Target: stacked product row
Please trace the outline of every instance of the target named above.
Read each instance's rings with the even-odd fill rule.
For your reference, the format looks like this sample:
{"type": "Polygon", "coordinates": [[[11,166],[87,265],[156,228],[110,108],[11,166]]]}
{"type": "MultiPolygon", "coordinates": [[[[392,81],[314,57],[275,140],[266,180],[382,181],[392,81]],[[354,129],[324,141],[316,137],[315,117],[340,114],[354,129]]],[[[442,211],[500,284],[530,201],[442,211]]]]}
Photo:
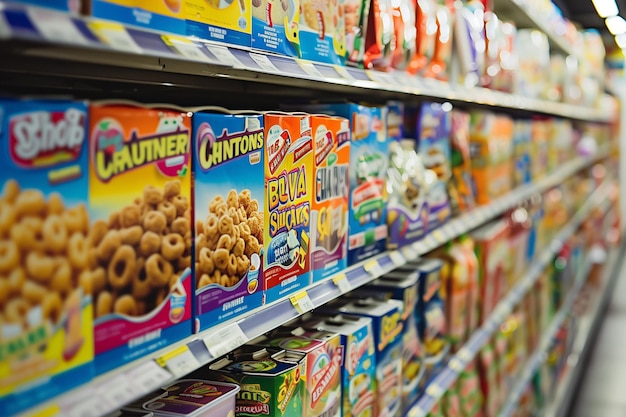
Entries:
{"type": "MultiPolygon", "coordinates": [[[[0,203],[0,297],[2,332],[0,406],[10,415],[123,364],[145,356],[176,341],[280,299],[385,250],[414,242],[446,221],[452,215],[448,195],[460,211],[469,208],[474,197],[482,204],[509,191],[521,171],[520,183],[541,178],[544,166],[554,167],[573,156],[576,143],[570,122],[537,120],[516,122],[505,116],[482,112],[464,113],[451,110],[450,104],[425,103],[404,113],[398,102],[377,108],[351,104],[298,107],[316,114],[231,112],[214,108],[194,111],[116,103],[95,103],[6,99],[0,102],[2,159],[7,171],[0,203]],[[513,146],[515,125],[525,126],[519,135],[527,146],[513,146]],[[556,131],[561,143],[547,138],[556,131]],[[524,161],[518,169],[511,156],[524,161]]],[[[601,135],[605,126],[583,127],[601,135]]]]}
{"type": "MultiPolygon", "coordinates": [[[[291,417],[402,416],[419,397],[430,380],[485,319],[524,269],[539,257],[544,247],[541,236],[551,236],[562,218],[546,208],[536,211],[533,218],[524,207],[518,207],[502,218],[414,262],[410,262],[373,282],[248,343],[177,382],[128,405],[125,410],[157,416],[202,415],[220,417],[278,416],[291,417]],[[183,410],[179,405],[181,398],[198,404],[183,410]],[[227,404],[221,397],[231,396],[227,404]]],[[[594,213],[568,241],[523,300],[503,323],[489,344],[481,351],[475,364],[465,370],[454,388],[446,395],[432,415],[452,417],[495,416],[508,392],[514,385],[528,355],[537,347],[542,334],[572,289],[591,247],[603,239],[605,228],[596,228],[604,213],[594,213]]],[[[593,182],[585,172],[555,190],[569,195],[574,205],[588,199],[593,182]],[[573,186],[574,181],[583,185],[584,192],[573,186]]]]}
{"type": "MultiPolygon", "coordinates": [[[[580,56],[551,55],[546,35],[536,30],[517,30],[514,24],[500,20],[486,1],[470,0],[462,4],[447,0],[348,0],[344,1],[274,0],[203,1],[199,0],[112,0],[55,1],[25,0],[22,2],[76,12],[81,11],[91,16],[169,33],[188,35],[197,38],[336,65],[347,64],[384,71],[397,70],[424,77],[457,82],[466,86],[482,86],[530,97],[593,106],[602,93],[604,79],[603,72],[604,48],[600,34],[592,31],[577,33],[571,40],[580,56]],[[450,64],[453,54],[458,57],[460,71],[453,72],[450,64]]],[[[93,22],[91,29],[106,42],[107,26],[93,22]]]]}

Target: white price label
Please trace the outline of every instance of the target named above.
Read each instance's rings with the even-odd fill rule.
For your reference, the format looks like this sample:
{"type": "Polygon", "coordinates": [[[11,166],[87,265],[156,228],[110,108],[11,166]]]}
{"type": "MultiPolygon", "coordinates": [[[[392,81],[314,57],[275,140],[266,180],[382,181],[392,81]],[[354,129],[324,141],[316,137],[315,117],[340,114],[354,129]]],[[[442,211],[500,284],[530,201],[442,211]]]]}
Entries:
{"type": "Polygon", "coordinates": [[[452,358],[449,362],[448,367],[449,365],[449,368],[458,373],[459,373],[465,369],[465,367],[463,363],[457,358],[452,358]]]}
{"type": "Polygon", "coordinates": [[[43,37],[50,41],[84,45],[88,44],[87,40],[74,24],[69,15],[57,12],[35,8],[28,8],[27,13],[30,20],[43,37]]]}
{"type": "Polygon", "coordinates": [[[141,54],[143,51],[137,44],[131,36],[121,24],[106,22],[93,22],[89,26],[95,34],[105,43],[112,48],[120,51],[141,54]]]}
{"type": "Polygon", "coordinates": [[[354,78],[348,71],[345,67],[338,65],[334,65],[333,67],[340,76],[346,80],[351,81],[355,80],[354,79],[354,78]]]}
{"type": "Polygon", "coordinates": [[[163,36],[162,38],[167,45],[171,48],[178,54],[184,57],[194,61],[208,62],[212,62],[208,57],[201,49],[201,46],[197,45],[192,41],[186,38],[171,36],[163,36]]]}
{"type": "Polygon", "coordinates": [[[232,323],[210,334],[203,339],[206,346],[212,356],[216,358],[225,354],[243,345],[248,342],[248,338],[241,329],[238,323],[232,323]]]}
{"type": "Polygon", "coordinates": [[[342,294],[348,293],[352,290],[352,286],[351,284],[344,273],[342,273],[332,278],[334,283],[339,289],[342,294]]]}
{"type": "Polygon", "coordinates": [[[296,310],[299,314],[303,314],[315,308],[315,307],[307,292],[303,291],[289,298],[296,310]]]}
{"type": "Polygon", "coordinates": [[[244,69],[246,67],[236,57],[229,49],[228,47],[216,45],[204,45],[217,59],[219,64],[240,69],[244,69]]]}
{"type": "Polygon", "coordinates": [[[125,375],[121,375],[110,380],[100,385],[99,389],[95,391],[101,393],[102,397],[106,399],[106,404],[113,408],[119,408],[129,403],[134,399],[135,391],[133,387],[134,381],[129,381],[125,375]]]}
{"type": "Polygon", "coordinates": [[[303,70],[309,75],[317,79],[325,79],[325,77],[317,68],[313,63],[306,61],[298,59],[296,61],[303,70]]]}
{"type": "Polygon", "coordinates": [[[415,247],[413,245],[410,245],[403,247],[400,249],[407,261],[411,261],[416,260],[419,254],[415,247]]]}
{"type": "Polygon", "coordinates": [[[260,67],[265,71],[278,74],[280,72],[277,67],[273,64],[267,56],[262,54],[250,52],[249,55],[255,62],[260,67]]]}
{"type": "Polygon", "coordinates": [[[445,391],[437,384],[430,384],[426,389],[425,393],[435,399],[439,399],[444,393],[445,391]]]}
{"type": "Polygon", "coordinates": [[[467,362],[471,361],[473,357],[472,353],[466,348],[461,348],[457,353],[457,355],[462,361],[467,362]]]}
{"type": "Polygon", "coordinates": [[[395,250],[389,253],[390,258],[395,267],[399,267],[405,264],[407,262],[406,261],[403,255],[399,251],[395,250]]]}
{"type": "Polygon", "coordinates": [[[128,379],[132,381],[147,391],[150,391],[162,386],[173,379],[173,375],[162,367],[152,360],[150,360],[133,369],[126,372],[128,379]]]}
{"type": "Polygon", "coordinates": [[[380,265],[376,260],[371,260],[364,265],[364,269],[373,277],[379,277],[383,275],[384,271],[380,265]]]}
{"type": "Polygon", "coordinates": [[[157,359],[157,363],[162,363],[166,369],[168,369],[174,376],[179,377],[183,376],[199,368],[200,367],[200,363],[189,349],[187,345],[184,345],[157,359]]]}

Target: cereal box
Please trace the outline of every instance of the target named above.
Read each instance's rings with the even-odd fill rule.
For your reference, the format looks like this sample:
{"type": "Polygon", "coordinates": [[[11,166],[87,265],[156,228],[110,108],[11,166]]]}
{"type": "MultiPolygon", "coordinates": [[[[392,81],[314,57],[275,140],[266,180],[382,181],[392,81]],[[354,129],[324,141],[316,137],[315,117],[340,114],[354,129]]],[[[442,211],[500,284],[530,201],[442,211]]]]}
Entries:
{"type": "Polygon", "coordinates": [[[195,242],[196,330],[202,330],[261,306],[263,299],[263,208],[265,204],[264,193],[264,136],[262,115],[240,115],[198,112],[193,118],[194,188],[195,242]]]}
{"type": "Polygon", "coordinates": [[[304,417],[341,417],[341,372],[344,356],[343,346],[341,345],[339,335],[331,332],[305,331],[293,331],[289,333],[283,333],[279,330],[277,334],[253,340],[249,343],[284,349],[288,351],[293,351],[305,354],[301,375],[304,381],[303,401],[304,417]]]}
{"type": "Polygon", "coordinates": [[[262,348],[254,346],[244,346],[211,364],[208,371],[199,371],[202,377],[238,384],[241,388],[236,398],[235,417],[303,417],[303,399],[304,381],[301,371],[305,358],[304,353],[273,348],[262,348]]]}
{"type": "Polygon", "coordinates": [[[91,16],[95,17],[150,29],[185,35],[186,31],[186,26],[182,11],[182,0],[91,0],[88,2],[91,16]]]}
{"type": "Polygon", "coordinates": [[[299,24],[301,9],[300,0],[252,0],[252,27],[251,44],[252,48],[276,53],[289,56],[302,57],[299,24]]]}
{"type": "Polygon", "coordinates": [[[89,380],[93,374],[93,326],[90,282],[93,271],[87,261],[89,216],[86,209],[88,184],[87,127],[87,109],[85,103],[66,101],[36,101],[0,100],[0,158],[3,168],[0,199],[0,310],[2,316],[0,330],[0,415],[13,415],[89,380]]]}
{"type": "Polygon", "coordinates": [[[310,116],[303,114],[269,113],[264,116],[265,150],[265,190],[264,249],[264,289],[267,302],[273,302],[310,284],[310,230],[312,190],[312,181],[308,180],[312,176],[313,166],[313,148],[310,116]]]}
{"type": "Polygon", "coordinates": [[[445,223],[451,215],[451,210],[447,190],[447,184],[451,176],[450,157],[450,144],[449,139],[451,127],[451,115],[445,104],[435,103],[423,103],[420,110],[417,129],[419,154],[426,168],[433,171],[437,177],[429,188],[427,199],[429,214],[427,223],[427,230],[432,230],[445,223]]]}
{"type": "Polygon", "coordinates": [[[119,104],[101,104],[90,106],[90,208],[93,221],[90,240],[95,248],[89,252],[90,261],[96,269],[97,279],[94,284],[96,373],[102,373],[172,343],[191,333],[192,259],[191,200],[190,149],[191,120],[187,112],[119,104]]]}
{"type": "Polygon", "coordinates": [[[512,185],[516,187],[532,182],[531,163],[531,150],[532,142],[531,121],[528,119],[518,119],[514,121],[513,132],[513,156],[514,160],[513,173],[513,180],[512,185]]]}
{"type": "Polygon", "coordinates": [[[402,303],[396,300],[378,301],[370,298],[357,300],[341,299],[328,304],[321,309],[322,312],[339,313],[363,317],[368,317],[372,319],[376,352],[376,369],[377,391],[374,416],[387,416],[391,417],[401,415],[402,383],[402,339],[403,323],[401,318],[402,310],[402,303]]]}
{"type": "Polygon", "coordinates": [[[450,146],[450,153],[451,176],[448,185],[448,190],[452,211],[456,214],[467,211],[474,208],[476,203],[471,178],[471,166],[469,136],[470,124],[470,117],[468,113],[453,108],[451,119],[450,146]]]}
{"type": "Polygon", "coordinates": [[[364,56],[365,46],[365,38],[368,20],[370,5],[370,0],[344,0],[344,13],[346,36],[346,60],[349,65],[362,65],[364,56]]]}
{"type": "Polygon", "coordinates": [[[346,268],[347,264],[349,181],[348,175],[350,160],[350,135],[349,120],[339,117],[316,115],[311,115],[311,123],[313,136],[314,156],[314,172],[312,176],[314,195],[312,199],[311,230],[312,244],[311,265],[313,282],[321,280],[346,268]]]}
{"type": "Polygon", "coordinates": [[[301,9],[299,31],[302,53],[302,58],[319,62],[342,65],[345,63],[346,43],[345,44],[346,32],[344,22],[344,0],[301,0],[301,9]]]}
{"type": "Polygon", "coordinates": [[[183,0],[183,15],[186,20],[187,35],[209,40],[244,46],[250,46],[251,42],[252,20],[252,0],[213,0],[209,1],[203,0],[183,0]]]}

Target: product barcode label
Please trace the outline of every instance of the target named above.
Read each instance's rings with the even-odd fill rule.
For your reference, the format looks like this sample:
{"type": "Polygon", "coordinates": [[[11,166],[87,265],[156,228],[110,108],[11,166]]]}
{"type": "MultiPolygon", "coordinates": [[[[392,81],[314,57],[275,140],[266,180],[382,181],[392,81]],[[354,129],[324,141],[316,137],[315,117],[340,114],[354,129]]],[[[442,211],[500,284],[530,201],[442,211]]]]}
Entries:
{"type": "Polygon", "coordinates": [[[278,69],[270,60],[266,55],[251,52],[249,55],[261,69],[268,72],[277,74],[280,72],[278,69]]]}
{"type": "Polygon", "coordinates": [[[364,265],[364,269],[373,277],[378,277],[383,275],[384,271],[380,265],[376,260],[371,260],[364,265]]]}
{"type": "Polygon", "coordinates": [[[174,36],[163,36],[162,38],[167,45],[176,53],[181,56],[189,59],[195,61],[208,62],[212,62],[204,52],[202,51],[200,46],[196,44],[192,41],[186,38],[174,36]]]}
{"type": "Polygon", "coordinates": [[[248,342],[248,338],[241,329],[238,323],[233,323],[211,333],[203,339],[205,344],[211,355],[215,358],[225,354],[248,342]]]}
{"type": "Polygon", "coordinates": [[[332,278],[334,283],[339,289],[342,294],[344,294],[351,291],[352,290],[352,286],[351,284],[344,273],[342,273],[332,278]]]}
{"type": "Polygon", "coordinates": [[[233,54],[228,47],[216,45],[204,45],[216,58],[219,64],[240,69],[245,68],[245,67],[233,54]]]}
{"type": "Polygon", "coordinates": [[[187,345],[183,345],[167,354],[160,357],[156,362],[163,366],[175,376],[178,377],[183,376],[200,367],[200,363],[189,349],[187,345]]]}
{"type": "Polygon", "coordinates": [[[298,313],[302,314],[311,310],[315,308],[315,307],[307,292],[303,291],[290,297],[290,301],[295,308],[298,313]]]}
{"type": "Polygon", "coordinates": [[[131,36],[122,25],[108,22],[93,22],[89,26],[95,34],[105,43],[113,49],[125,52],[137,53],[138,54],[142,53],[143,51],[137,44],[131,36]]]}
{"type": "Polygon", "coordinates": [[[306,61],[298,59],[296,60],[300,67],[309,75],[317,79],[325,79],[324,75],[317,69],[313,63],[306,61]]]}

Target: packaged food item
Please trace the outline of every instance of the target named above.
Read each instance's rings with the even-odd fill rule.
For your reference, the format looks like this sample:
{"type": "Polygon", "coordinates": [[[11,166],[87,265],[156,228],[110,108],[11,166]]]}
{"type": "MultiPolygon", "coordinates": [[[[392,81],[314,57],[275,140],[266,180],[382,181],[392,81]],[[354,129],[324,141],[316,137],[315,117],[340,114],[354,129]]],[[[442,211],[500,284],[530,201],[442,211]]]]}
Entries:
{"type": "Polygon", "coordinates": [[[417,154],[414,140],[405,139],[398,141],[394,141],[389,144],[390,154],[389,167],[387,171],[388,211],[387,218],[388,230],[388,248],[397,248],[415,241],[424,236],[427,230],[427,222],[429,218],[429,208],[426,200],[428,191],[425,181],[425,171],[421,159],[417,154]]]}
{"type": "Polygon", "coordinates": [[[4,415],[13,415],[90,380],[93,375],[93,314],[91,281],[95,270],[86,262],[90,219],[87,209],[88,197],[88,114],[85,102],[0,99],[0,142],[3,147],[0,153],[3,169],[0,198],[0,311],[2,318],[0,325],[0,409],[4,415]]]}
{"type": "Polygon", "coordinates": [[[432,103],[424,102],[421,106],[417,129],[418,139],[418,151],[426,169],[434,171],[436,178],[428,187],[427,202],[429,213],[426,230],[430,231],[445,223],[451,215],[451,211],[447,191],[447,184],[451,176],[450,153],[451,107],[449,103],[432,103]]]}
{"type": "Polygon", "coordinates": [[[206,1],[202,0],[177,0],[183,2],[182,8],[186,26],[186,35],[223,43],[249,47],[251,43],[252,21],[252,2],[248,0],[239,0],[235,1],[219,0],[206,1]]]}
{"type": "Polygon", "coordinates": [[[479,278],[479,262],[475,252],[475,243],[473,239],[467,235],[462,235],[459,239],[460,246],[465,256],[465,267],[467,268],[467,272],[469,287],[469,307],[467,317],[469,336],[478,328],[479,322],[480,289],[479,278]]]}
{"type": "Polygon", "coordinates": [[[253,346],[243,346],[210,364],[208,368],[198,371],[204,377],[239,385],[240,390],[237,394],[235,406],[235,417],[303,417],[303,403],[304,377],[301,372],[305,357],[304,353],[273,348],[264,348],[253,346]]]}
{"type": "Polygon", "coordinates": [[[213,112],[195,112],[193,119],[194,198],[195,236],[195,330],[200,331],[240,315],[262,305],[263,301],[263,262],[265,193],[264,182],[265,162],[263,116],[213,112]],[[233,175],[234,172],[245,172],[246,175],[233,175]]]}
{"type": "Polygon", "coordinates": [[[413,75],[422,75],[435,53],[436,38],[438,26],[437,25],[437,6],[434,0],[416,0],[416,7],[417,12],[416,19],[416,52],[409,63],[408,72],[413,75]]]}
{"type": "Polygon", "coordinates": [[[536,181],[544,177],[548,173],[549,143],[549,120],[545,117],[534,116],[532,119],[531,136],[531,170],[532,180],[536,181]]]}
{"type": "Polygon", "coordinates": [[[365,33],[366,35],[371,0],[344,0],[344,13],[346,37],[346,60],[347,64],[357,66],[362,65],[365,51],[365,33]]]}
{"type": "Polygon", "coordinates": [[[252,2],[252,25],[251,44],[252,48],[284,55],[298,57],[302,56],[299,25],[301,9],[300,0],[256,0],[252,2]]]}
{"type": "Polygon", "coordinates": [[[485,38],[484,37],[484,7],[478,1],[470,1],[458,9],[454,19],[454,29],[455,49],[456,53],[459,57],[459,83],[467,87],[473,87],[479,84],[480,78],[484,71],[485,38]]]}
{"type": "Polygon", "coordinates": [[[278,329],[275,333],[252,340],[249,344],[278,348],[306,354],[300,371],[304,381],[303,401],[304,417],[319,417],[323,416],[336,417],[341,417],[341,369],[344,359],[344,351],[338,334],[330,332],[307,331],[300,328],[288,332],[278,329]]]}
{"type": "Polygon", "coordinates": [[[513,156],[514,160],[513,179],[513,186],[517,187],[532,182],[531,163],[532,131],[531,122],[529,119],[515,119],[513,127],[513,156]]]}
{"type": "Polygon", "coordinates": [[[391,0],[370,0],[370,9],[368,17],[363,64],[366,69],[375,69],[385,71],[391,67],[395,47],[394,38],[394,21],[392,16],[393,10],[393,5],[391,0]]]}
{"type": "Polygon", "coordinates": [[[182,0],[89,0],[86,7],[90,15],[94,17],[155,30],[184,35],[186,34],[186,25],[184,17],[182,0]]]}
{"type": "Polygon", "coordinates": [[[416,20],[416,2],[413,0],[401,0],[396,2],[392,2],[392,13],[394,33],[393,41],[395,45],[392,55],[391,66],[395,69],[403,70],[407,69],[416,52],[416,41],[417,31],[415,30],[416,20]]]}
{"type": "Polygon", "coordinates": [[[573,158],[575,155],[574,151],[575,147],[574,139],[575,139],[574,131],[571,120],[556,118],[552,118],[548,126],[548,172],[552,172],[573,158]]]}
{"type": "Polygon", "coordinates": [[[465,417],[479,417],[483,402],[480,386],[480,380],[475,361],[474,361],[463,370],[458,378],[458,386],[461,415],[465,417]]]}
{"type": "Polygon", "coordinates": [[[500,53],[497,58],[499,70],[496,75],[491,77],[491,81],[490,88],[508,93],[512,93],[515,87],[517,74],[517,52],[515,46],[516,42],[517,30],[516,26],[511,22],[501,21],[498,27],[498,40],[500,53]]]}
{"type": "Polygon", "coordinates": [[[517,34],[515,47],[517,51],[518,57],[517,83],[514,92],[517,94],[533,98],[539,98],[546,89],[546,85],[547,78],[545,74],[549,73],[550,53],[548,38],[544,33],[534,29],[519,29],[517,34]]]}
{"type": "Polygon", "coordinates": [[[483,401],[483,415],[486,417],[496,417],[500,404],[500,397],[498,391],[498,365],[495,351],[491,343],[488,343],[479,353],[478,359],[479,361],[479,368],[483,401]]]}
{"type": "Polygon", "coordinates": [[[350,142],[351,132],[348,119],[336,116],[311,115],[311,124],[313,137],[314,157],[314,172],[310,178],[315,195],[312,199],[311,227],[312,244],[311,265],[313,282],[319,281],[345,269],[347,265],[348,237],[349,177],[350,153],[350,142]]]}
{"type": "Polygon", "coordinates": [[[439,1],[436,7],[436,16],[437,32],[435,36],[435,43],[434,54],[425,71],[424,76],[431,78],[436,78],[444,81],[448,81],[448,72],[452,51],[453,22],[455,9],[452,1],[448,0],[439,1]]]}
{"type": "Polygon", "coordinates": [[[125,407],[129,410],[138,411],[151,411],[155,417],[180,417],[184,416],[197,417],[232,417],[235,412],[235,399],[240,390],[238,385],[229,383],[189,379],[181,379],[171,385],[163,388],[163,390],[152,394],[125,407]]]}
{"type": "Polygon", "coordinates": [[[344,0],[301,0],[300,21],[298,27],[302,54],[302,58],[314,61],[338,65],[345,64],[346,48],[346,31],[344,15],[344,0]]]}
{"type": "Polygon", "coordinates": [[[354,300],[346,299],[340,299],[326,305],[321,309],[322,313],[343,314],[371,318],[374,332],[374,340],[376,348],[376,370],[377,390],[374,416],[388,416],[392,417],[401,415],[402,384],[402,338],[403,324],[401,318],[402,303],[395,300],[379,301],[370,298],[354,300]]]}
{"type": "Polygon", "coordinates": [[[528,242],[531,224],[531,220],[526,209],[519,207],[507,214],[506,219],[509,225],[510,232],[509,237],[509,242],[511,263],[511,268],[508,281],[509,289],[523,276],[528,264],[526,257],[526,249],[528,246],[528,242]]]}
{"type": "Polygon", "coordinates": [[[404,102],[392,100],[386,103],[387,111],[387,135],[388,141],[399,141],[407,137],[408,132],[405,125],[405,117],[407,113],[404,102]]]}
{"type": "Polygon", "coordinates": [[[453,109],[451,117],[450,144],[450,157],[451,175],[448,184],[448,191],[450,202],[452,212],[456,214],[470,210],[474,208],[476,203],[472,185],[470,147],[469,142],[470,120],[469,114],[457,109],[453,109]]]}
{"type": "Polygon", "coordinates": [[[90,215],[92,222],[89,240],[88,260],[95,270],[92,278],[95,309],[95,334],[96,372],[100,374],[172,343],[191,334],[192,257],[190,148],[191,120],[187,111],[162,108],[152,108],[124,103],[95,103],[90,106],[90,134],[89,139],[91,162],[89,180],[90,215]]]}

